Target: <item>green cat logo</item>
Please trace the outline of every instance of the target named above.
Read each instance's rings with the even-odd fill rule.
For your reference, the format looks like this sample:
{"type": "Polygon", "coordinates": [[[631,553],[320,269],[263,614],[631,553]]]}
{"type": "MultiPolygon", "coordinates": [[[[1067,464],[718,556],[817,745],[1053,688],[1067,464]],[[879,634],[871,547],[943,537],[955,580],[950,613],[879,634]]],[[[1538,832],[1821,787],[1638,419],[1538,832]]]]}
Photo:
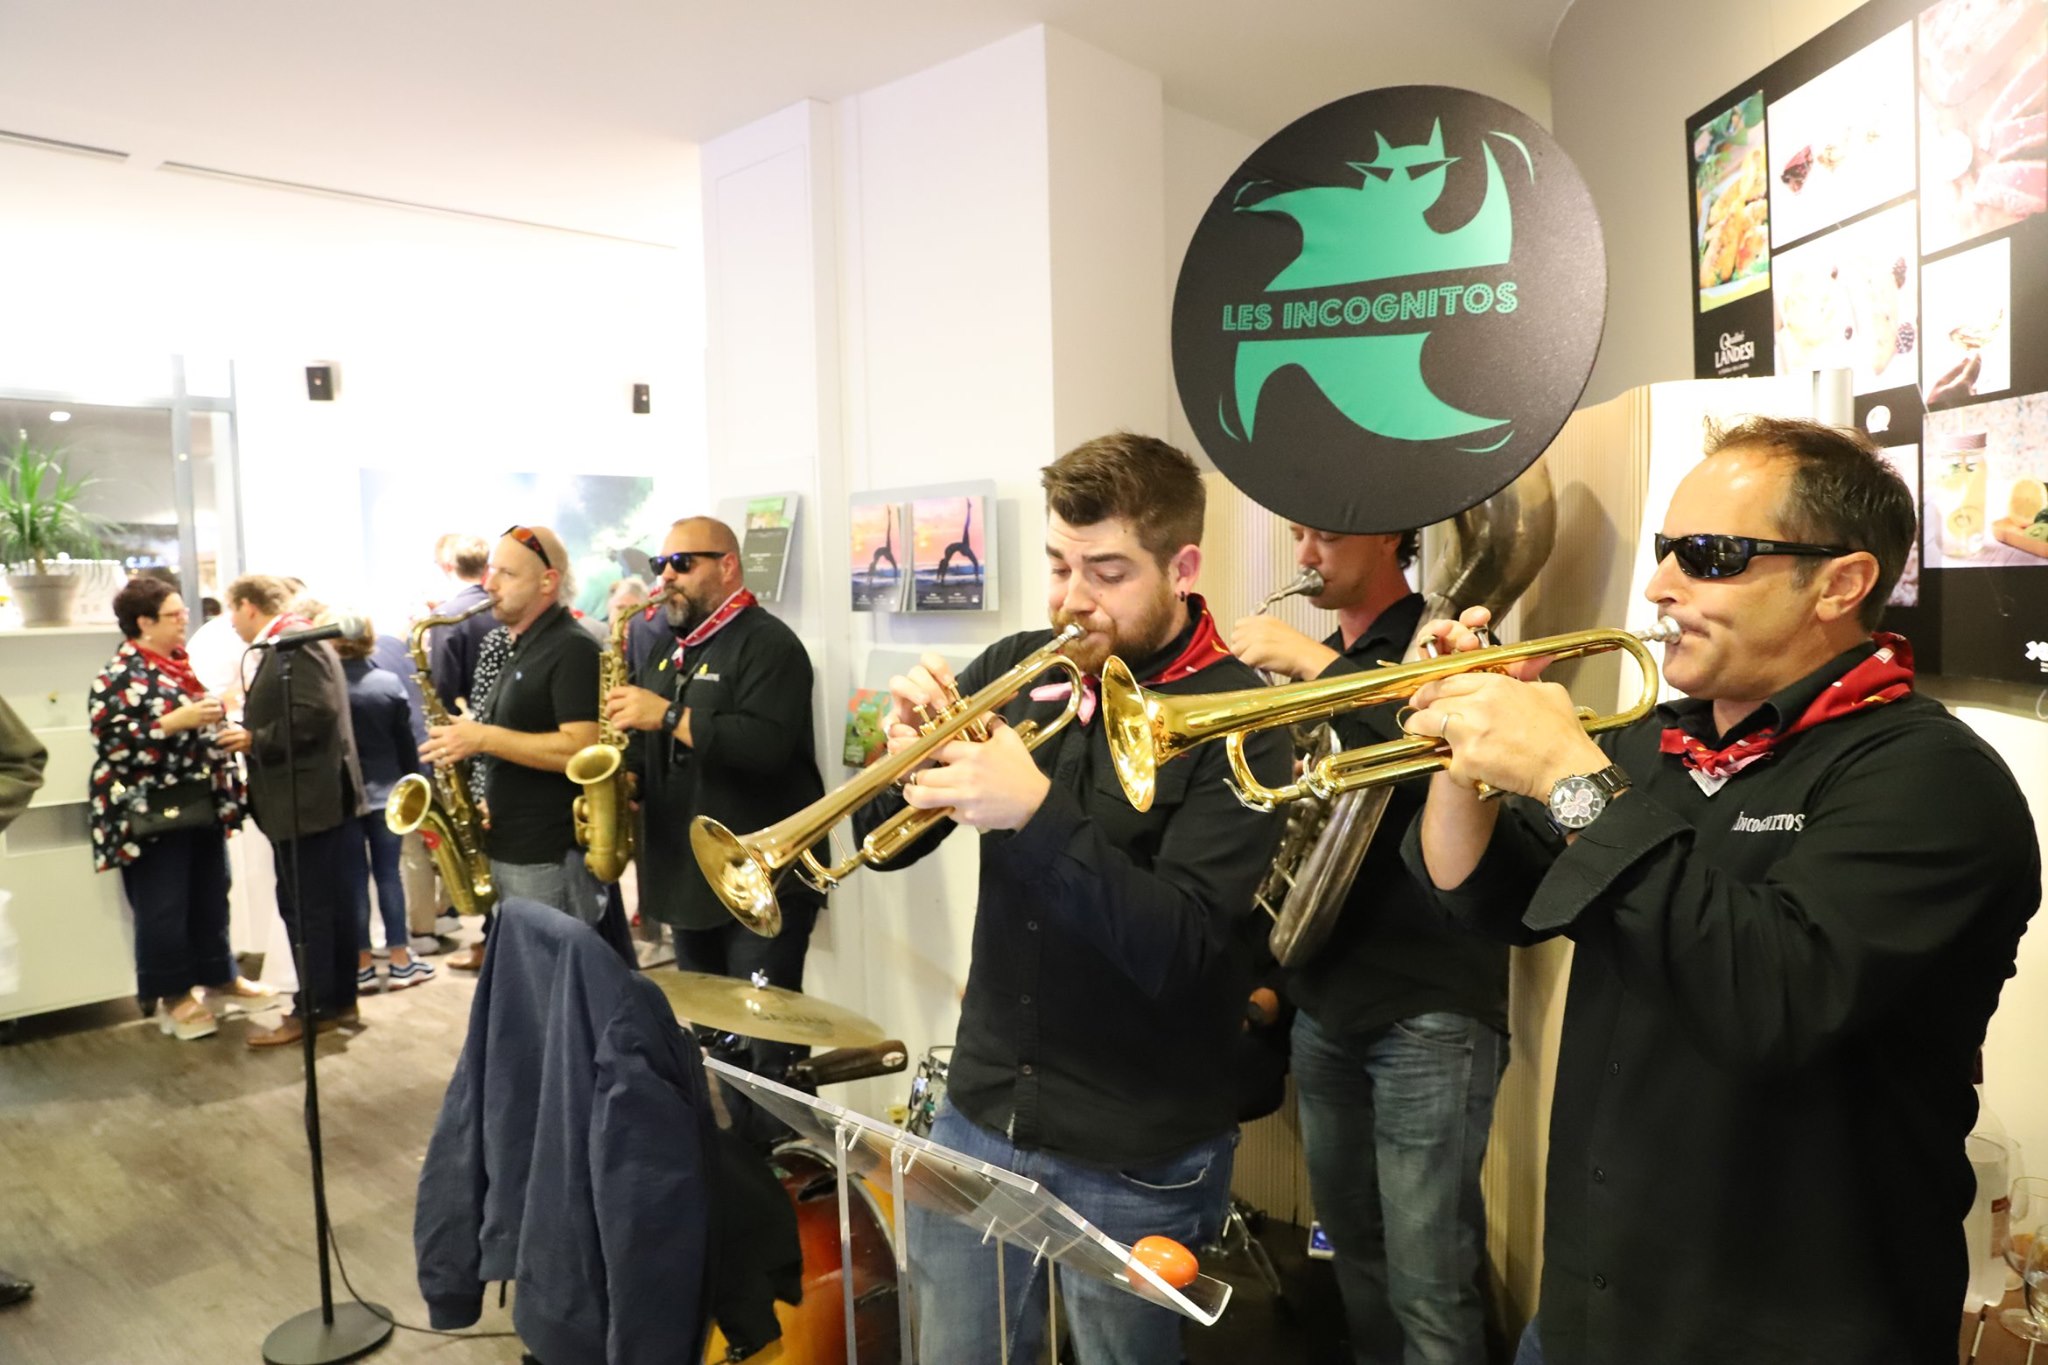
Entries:
{"type": "MultiPolygon", "coordinates": [[[[1373,160],[1347,162],[1359,184],[1292,189],[1244,202],[1265,181],[1243,184],[1233,201],[1236,212],[1289,216],[1301,228],[1302,250],[1267,285],[1268,292],[1337,289],[1365,283],[1506,265],[1512,256],[1514,227],[1506,177],[1490,143],[1483,145],[1486,179],[1483,204],[1464,225],[1440,233],[1425,218],[1444,193],[1447,170],[1461,158],[1445,156],[1440,118],[1426,142],[1395,147],[1379,132],[1373,160]]],[[[1365,335],[1284,337],[1243,341],[1237,348],[1233,390],[1243,434],[1233,431],[1221,401],[1218,416],[1225,433],[1248,443],[1254,435],[1259,399],[1269,379],[1285,367],[1299,366],[1343,416],[1362,430],[1396,440],[1422,443],[1501,429],[1507,420],[1475,414],[1441,401],[1422,373],[1422,351],[1434,329],[1418,325],[1365,335]]],[[[1516,299],[1511,284],[1283,302],[1283,318],[1309,322],[1424,322],[1459,311],[1512,311],[1516,299]]],[[[1535,166],[1526,145],[1511,133],[1489,132],[1515,149],[1532,184],[1535,166]]],[[[1479,451],[1496,450],[1514,434],[1511,427],[1479,451]]]]}

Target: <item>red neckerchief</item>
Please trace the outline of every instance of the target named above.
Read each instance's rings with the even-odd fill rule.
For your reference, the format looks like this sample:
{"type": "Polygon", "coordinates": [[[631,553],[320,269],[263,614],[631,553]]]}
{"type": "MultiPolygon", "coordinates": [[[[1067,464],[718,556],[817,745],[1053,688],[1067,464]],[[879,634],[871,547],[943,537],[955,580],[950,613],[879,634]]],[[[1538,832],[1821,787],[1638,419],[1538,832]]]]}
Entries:
{"type": "Polygon", "coordinates": [[[302,616],[289,612],[285,612],[276,617],[264,630],[258,638],[265,640],[273,639],[287,631],[310,628],[312,623],[302,616]]]}
{"type": "Polygon", "coordinates": [[[202,696],[205,689],[200,682],[185,650],[176,648],[170,655],[164,655],[138,643],[134,646],[139,655],[163,677],[189,696],[202,696]]]}
{"type": "MultiPolygon", "coordinates": [[[[1192,636],[1181,652],[1162,668],[1140,681],[1142,685],[1151,686],[1178,681],[1230,656],[1203,598],[1192,594],[1187,602],[1197,621],[1192,636]]],[[[1085,727],[1095,713],[1098,687],[1096,677],[1084,677],[1084,694],[1076,719],[1085,727]]],[[[1032,688],[1028,696],[1034,701],[1065,700],[1071,693],[1071,682],[1063,681],[1032,688]]]]}
{"type": "Polygon", "coordinates": [[[1879,633],[1874,637],[1879,649],[1825,689],[1790,726],[1781,731],[1765,727],[1717,751],[1679,727],[1664,728],[1659,745],[1662,753],[1679,755],[1687,768],[1724,780],[1765,757],[1785,738],[1839,717],[1902,697],[1912,691],[1913,659],[1910,643],[1897,634],[1879,633]]]}
{"type": "Polygon", "coordinates": [[[681,668],[686,651],[709,640],[741,612],[757,603],[756,595],[744,587],[729,598],[706,619],[680,640],[672,656],[672,665],[681,668]]]}

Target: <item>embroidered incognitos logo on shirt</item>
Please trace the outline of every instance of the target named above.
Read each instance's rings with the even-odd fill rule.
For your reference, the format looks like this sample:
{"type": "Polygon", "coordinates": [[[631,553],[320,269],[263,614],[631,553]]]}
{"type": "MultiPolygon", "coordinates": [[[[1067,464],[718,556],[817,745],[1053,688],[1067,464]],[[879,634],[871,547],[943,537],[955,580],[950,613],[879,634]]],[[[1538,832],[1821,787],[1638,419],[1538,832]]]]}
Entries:
{"type": "Polygon", "coordinates": [[[1739,812],[1731,827],[1732,832],[1758,833],[1763,832],[1800,832],[1804,829],[1805,813],[1787,813],[1756,817],[1739,812]]]}

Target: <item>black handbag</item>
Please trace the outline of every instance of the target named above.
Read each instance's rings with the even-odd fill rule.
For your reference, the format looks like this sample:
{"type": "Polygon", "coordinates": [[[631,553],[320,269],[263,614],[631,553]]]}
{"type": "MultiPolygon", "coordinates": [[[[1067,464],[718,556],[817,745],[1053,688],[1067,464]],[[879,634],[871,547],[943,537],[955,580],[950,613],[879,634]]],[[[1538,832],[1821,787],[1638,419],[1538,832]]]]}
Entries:
{"type": "Polygon", "coordinates": [[[152,838],[173,832],[208,828],[217,821],[211,780],[199,779],[159,787],[137,786],[125,795],[132,836],[138,839],[152,838]]]}

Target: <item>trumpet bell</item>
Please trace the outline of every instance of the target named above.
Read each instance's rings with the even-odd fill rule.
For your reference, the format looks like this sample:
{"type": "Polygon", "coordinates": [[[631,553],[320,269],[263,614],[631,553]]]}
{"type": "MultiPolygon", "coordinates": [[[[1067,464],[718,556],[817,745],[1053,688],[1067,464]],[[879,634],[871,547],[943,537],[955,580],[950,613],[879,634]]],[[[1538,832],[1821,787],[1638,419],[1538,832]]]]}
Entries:
{"type": "Polygon", "coordinates": [[[1120,657],[1112,656],[1104,663],[1099,680],[1099,707],[1107,729],[1113,765],[1121,787],[1135,810],[1149,811],[1156,793],[1156,769],[1167,757],[1160,752],[1162,742],[1158,699],[1140,686],[1120,657]]]}
{"type": "Polygon", "coordinates": [[[692,823],[691,844],[698,866],[723,904],[751,931],[765,937],[773,937],[781,931],[782,919],[774,889],[775,875],[746,841],[709,816],[701,816],[692,823]]]}

